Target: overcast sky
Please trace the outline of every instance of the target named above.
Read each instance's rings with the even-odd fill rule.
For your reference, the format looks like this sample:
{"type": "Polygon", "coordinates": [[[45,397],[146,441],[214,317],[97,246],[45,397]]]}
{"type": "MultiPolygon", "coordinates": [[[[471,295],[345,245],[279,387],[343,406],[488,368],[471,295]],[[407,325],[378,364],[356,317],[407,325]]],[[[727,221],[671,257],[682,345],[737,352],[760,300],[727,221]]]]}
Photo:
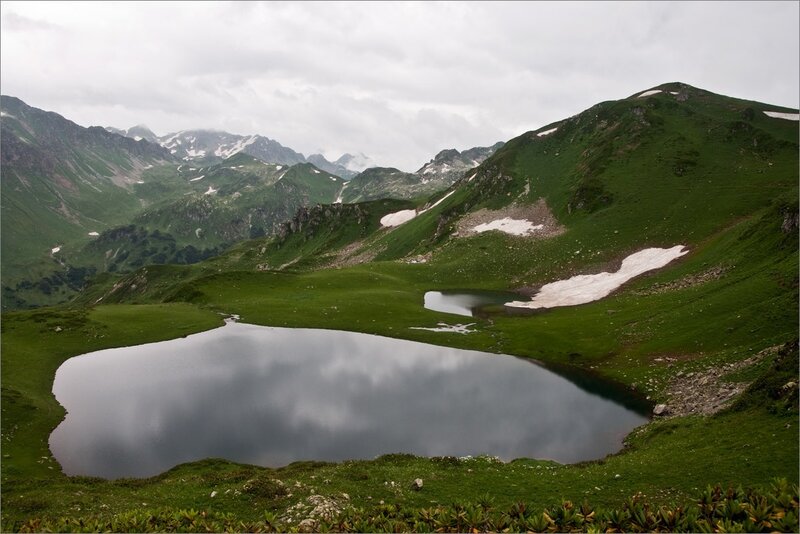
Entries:
{"type": "Polygon", "coordinates": [[[259,133],[307,155],[319,151],[332,160],[345,152],[366,154],[379,164],[414,171],[442,149],[489,145],[575,114],[603,100],[619,99],[667,81],[681,81],[718,93],[796,108],[800,91],[799,2],[671,2],[569,3],[565,2],[340,3],[212,3],[208,2],[136,3],[5,2],[1,3],[1,90],[37,107],[57,112],[79,124],[127,127],[143,122],[160,135],[184,129],[213,128],[240,134],[259,133]]]}

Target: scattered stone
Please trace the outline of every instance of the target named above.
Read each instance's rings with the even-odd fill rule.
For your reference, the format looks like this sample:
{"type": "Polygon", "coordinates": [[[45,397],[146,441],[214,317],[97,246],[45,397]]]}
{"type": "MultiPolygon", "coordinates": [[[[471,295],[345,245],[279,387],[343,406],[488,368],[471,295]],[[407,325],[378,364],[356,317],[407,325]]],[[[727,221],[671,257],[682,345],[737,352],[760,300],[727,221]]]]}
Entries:
{"type": "Polygon", "coordinates": [[[666,415],[667,411],[667,405],[665,404],[658,404],[654,407],[653,411],[653,415],[659,416],[666,415]]]}
{"type": "Polygon", "coordinates": [[[695,274],[688,275],[676,281],[664,283],[658,283],[646,289],[635,291],[633,293],[639,296],[643,296],[661,294],[672,291],[684,289],[692,287],[722,278],[725,275],[729,268],[725,266],[715,266],[703,272],[695,274]]]}
{"type": "Polygon", "coordinates": [[[281,520],[287,523],[293,521],[298,521],[298,528],[303,532],[308,532],[315,531],[318,526],[318,520],[332,521],[335,518],[343,511],[344,504],[332,497],[327,497],[318,494],[314,494],[307,497],[305,501],[301,501],[287,509],[281,520]],[[303,530],[309,528],[311,530],[303,530]]]}
{"type": "Polygon", "coordinates": [[[621,477],[621,475],[619,474],[615,474],[614,478],[616,479],[620,479],[621,477]]]}
{"type": "Polygon", "coordinates": [[[54,330],[56,331],[54,332],[61,332],[63,330],[61,326],[56,326],[54,330]]]}
{"type": "Polygon", "coordinates": [[[413,482],[411,486],[411,490],[417,491],[421,490],[423,486],[423,480],[419,478],[416,478],[413,482]]]}
{"type": "Polygon", "coordinates": [[[213,498],[217,495],[217,491],[212,491],[210,495],[211,498],[213,498]]]}
{"type": "Polygon", "coordinates": [[[749,382],[724,382],[723,378],[729,374],[751,366],[776,353],[781,349],[781,345],[767,348],[752,356],[740,361],[710,367],[706,369],[687,373],[677,372],[667,387],[666,393],[669,406],[669,410],[664,413],[657,413],[660,404],[654,408],[653,414],[673,417],[693,414],[700,415],[711,415],[726,407],[730,402],[747,388],[749,382]]]}
{"type": "Polygon", "coordinates": [[[297,526],[298,531],[305,533],[315,532],[319,523],[315,519],[307,518],[300,521],[297,526]]]}

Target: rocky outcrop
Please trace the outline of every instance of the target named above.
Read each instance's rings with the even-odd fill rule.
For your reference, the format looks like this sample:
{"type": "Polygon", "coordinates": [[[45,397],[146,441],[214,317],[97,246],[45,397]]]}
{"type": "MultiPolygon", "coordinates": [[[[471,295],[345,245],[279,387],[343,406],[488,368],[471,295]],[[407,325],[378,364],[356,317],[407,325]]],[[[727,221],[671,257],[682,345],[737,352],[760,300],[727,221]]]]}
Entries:
{"type": "Polygon", "coordinates": [[[718,367],[714,366],[702,371],[684,373],[679,371],[667,386],[667,403],[656,406],[655,415],[662,415],[671,417],[691,415],[711,415],[726,407],[741,393],[748,387],[749,382],[742,382],[724,381],[725,377],[730,374],[756,364],[762,360],[779,352],[782,346],[778,345],[765,349],[746,359],[736,362],[728,363],[718,367]]]}
{"type": "Polygon", "coordinates": [[[789,234],[798,229],[798,211],[790,209],[786,208],[788,209],[784,209],[783,216],[783,220],[781,226],[781,231],[785,234],[789,234]]]}

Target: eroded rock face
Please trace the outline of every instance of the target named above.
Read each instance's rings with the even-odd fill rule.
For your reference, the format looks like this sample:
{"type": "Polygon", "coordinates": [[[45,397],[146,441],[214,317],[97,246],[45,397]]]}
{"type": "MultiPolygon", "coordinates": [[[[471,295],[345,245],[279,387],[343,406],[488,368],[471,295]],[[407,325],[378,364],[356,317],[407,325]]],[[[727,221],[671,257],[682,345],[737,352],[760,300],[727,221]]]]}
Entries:
{"type": "Polygon", "coordinates": [[[749,386],[749,382],[727,382],[723,380],[725,376],[755,364],[781,350],[781,346],[777,345],[763,350],[745,360],[712,367],[702,371],[685,373],[679,371],[670,383],[667,391],[668,397],[668,405],[657,405],[653,414],[663,416],[708,415],[716,413],[726,407],[749,386]],[[664,406],[662,413],[655,413],[660,406],[664,406]]]}
{"type": "Polygon", "coordinates": [[[782,222],[781,229],[783,233],[788,234],[798,229],[798,212],[794,211],[786,210],[784,213],[784,217],[782,222]]]}

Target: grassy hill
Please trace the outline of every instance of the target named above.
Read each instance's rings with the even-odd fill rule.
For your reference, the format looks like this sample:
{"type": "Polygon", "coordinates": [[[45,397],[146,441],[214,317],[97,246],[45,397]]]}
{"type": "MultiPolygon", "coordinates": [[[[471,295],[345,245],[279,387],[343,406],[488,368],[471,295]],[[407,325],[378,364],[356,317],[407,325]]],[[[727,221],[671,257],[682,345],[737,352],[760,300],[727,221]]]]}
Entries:
{"type": "Polygon", "coordinates": [[[67,243],[86,238],[88,232],[98,231],[123,222],[140,208],[144,200],[136,195],[135,186],[149,170],[172,163],[172,158],[166,150],[143,140],[139,142],[98,128],[83,128],[57,114],[36,109],[13,97],[2,96],[0,103],[2,110],[2,224],[5,229],[2,242],[2,265],[5,279],[12,279],[27,272],[32,264],[43,261],[53,254],[51,250],[67,243]]]}

